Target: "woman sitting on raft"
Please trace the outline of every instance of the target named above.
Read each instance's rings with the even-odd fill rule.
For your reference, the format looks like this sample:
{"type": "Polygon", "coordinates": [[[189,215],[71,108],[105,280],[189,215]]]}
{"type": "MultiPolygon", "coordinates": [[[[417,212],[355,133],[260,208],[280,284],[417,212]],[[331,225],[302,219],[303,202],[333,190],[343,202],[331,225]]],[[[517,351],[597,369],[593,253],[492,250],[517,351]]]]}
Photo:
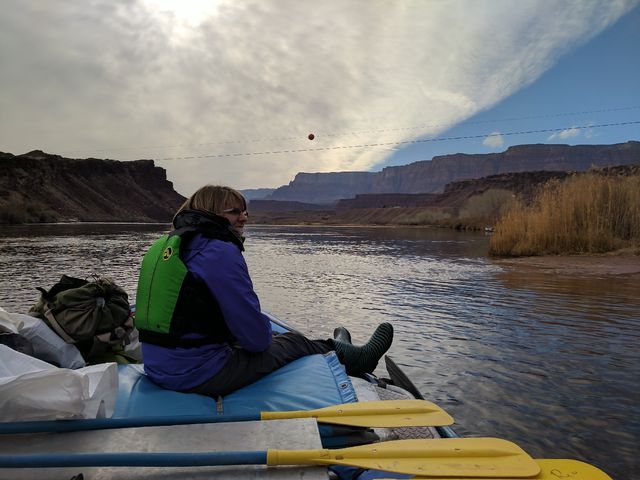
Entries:
{"type": "Polygon", "coordinates": [[[291,332],[272,336],[271,322],[262,312],[243,255],[243,229],[248,217],[246,202],[241,193],[229,187],[207,185],[194,193],[179,209],[173,220],[174,230],[154,243],[143,259],[137,294],[136,326],[140,332],[145,372],[157,384],[167,389],[198,393],[215,397],[226,395],[303,356],[334,351],[349,375],[357,376],[372,372],[393,341],[393,327],[388,323],[380,324],[368,343],[362,346],[352,346],[348,331],[340,326],[334,332],[335,339],[310,340],[300,334],[291,332]]]}

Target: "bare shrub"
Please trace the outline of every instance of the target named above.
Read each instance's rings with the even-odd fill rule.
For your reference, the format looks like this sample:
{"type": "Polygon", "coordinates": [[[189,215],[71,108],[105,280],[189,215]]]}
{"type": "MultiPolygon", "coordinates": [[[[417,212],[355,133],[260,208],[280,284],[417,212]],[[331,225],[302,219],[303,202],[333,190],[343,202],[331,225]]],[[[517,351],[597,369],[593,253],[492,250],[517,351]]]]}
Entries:
{"type": "Polygon", "coordinates": [[[0,224],[44,223],[45,222],[55,222],[59,220],[58,216],[55,212],[48,208],[26,201],[22,198],[16,195],[11,195],[9,200],[0,205],[0,224]]]}
{"type": "Polygon", "coordinates": [[[507,206],[511,204],[515,198],[513,192],[502,189],[489,189],[479,195],[475,195],[469,198],[459,212],[459,220],[474,223],[481,223],[493,225],[503,212],[507,206]]]}
{"type": "Polygon", "coordinates": [[[451,219],[451,215],[442,209],[433,207],[431,208],[424,208],[416,209],[417,211],[402,215],[395,221],[401,225],[439,225],[445,223],[451,219]]]}

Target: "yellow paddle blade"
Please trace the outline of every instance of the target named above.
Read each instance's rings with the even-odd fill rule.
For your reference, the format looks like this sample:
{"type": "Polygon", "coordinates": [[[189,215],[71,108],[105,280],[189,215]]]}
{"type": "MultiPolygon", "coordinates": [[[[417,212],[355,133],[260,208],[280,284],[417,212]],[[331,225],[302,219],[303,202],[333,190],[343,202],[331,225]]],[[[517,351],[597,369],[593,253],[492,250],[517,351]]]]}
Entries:
{"type": "Polygon", "coordinates": [[[324,423],[364,427],[378,427],[437,426],[451,425],[454,419],[441,408],[435,404],[424,400],[389,400],[387,401],[375,401],[341,404],[313,410],[274,412],[261,412],[261,420],[304,418],[315,418],[320,423],[324,423]]]}
{"type": "Polygon", "coordinates": [[[267,454],[267,465],[342,465],[414,475],[436,477],[511,478],[520,478],[536,476],[540,471],[540,467],[518,446],[505,440],[492,438],[455,438],[451,439],[416,440],[399,440],[334,450],[325,449],[292,451],[268,449],[267,454]]]}
{"type": "Polygon", "coordinates": [[[540,459],[535,461],[541,466],[541,472],[539,477],[534,477],[538,480],[558,480],[562,479],[579,480],[612,480],[611,477],[601,470],[590,464],[576,460],[564,459],[540,459]]]}
{"type": "MultiPolygon", "coordinates": [[[[559,459],[535,459],[536,463],[540,466],[541,470],[539,474],[533,477],[528,477],[528,480],[611,480],[611,477],[601,470],[587,463],[575,460],[559,459]]],[[[519,480],[523,477],[502,478],[494,477],[493,479],[485,477],[467,477],[452,476],[444,477],[421,476],[414,477],[410,480],[472,480],[482,478],[482,480],[519,480]]],[[[378,479],[381,480],[394,480],[392,479],[378,479]]]]}

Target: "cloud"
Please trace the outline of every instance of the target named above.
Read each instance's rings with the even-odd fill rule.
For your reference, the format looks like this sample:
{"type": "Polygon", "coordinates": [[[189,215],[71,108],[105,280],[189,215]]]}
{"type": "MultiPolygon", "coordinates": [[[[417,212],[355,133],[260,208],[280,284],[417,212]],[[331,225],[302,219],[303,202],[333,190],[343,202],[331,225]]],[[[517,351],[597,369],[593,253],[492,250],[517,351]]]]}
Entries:
{"type": "Polygon", "coordinates": [[[493,132],[483,140],[483,144],[488,147],[495,148],[502,147],[504,144],[504,139],[500,132],[493,132]]]}
{"type": "Polygon", "coordinates": [[[564,54],[607,28],[635,4],[632,0],[567,1],[556,3],[522,0],[515,9],[510,1],[479,2],[471,0],[425,2],[421,0],[397,2],[328,0],[311,4],[294,0],[220,0],[216,1],[76,0],[45,2],[38,0],[5,0],[0,18],[0,110],[0,150],[18,154],[37,148],[67,156],[123,159],[153,158],[164,168],[180,193],[188,194],[205,182],[229,184],[238,188],[286,185],[298,171],[370,170],[381,163],[394,150],[388,145],[441,134],[449,124],[468,119],[534,81],[564,54]],[[317,136],[312,142],[306,138],[311,131],[317,136]]]}
{"type": "Polygon", "coordinates": [[[573,127],[569,128],[553,134],[548,137],[548,140],[558,140],[558,139],[562,140],[579,136],[581,133],[581,128],[573,127]]]}

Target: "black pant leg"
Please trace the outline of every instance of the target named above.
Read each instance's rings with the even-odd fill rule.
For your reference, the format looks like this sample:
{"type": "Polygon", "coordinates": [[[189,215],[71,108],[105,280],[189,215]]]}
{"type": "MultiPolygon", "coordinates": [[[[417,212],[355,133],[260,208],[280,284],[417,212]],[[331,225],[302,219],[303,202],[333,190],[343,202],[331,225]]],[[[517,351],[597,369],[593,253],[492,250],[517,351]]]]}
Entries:
{"type": "Polygon", "coordinates": [[[252,352],[242,349],[234,349],[226,364],[213,378],[192,390],[194,392],[214,397],[223,396],[252,383],[283,366],[301,357],[314,354],[325,354],[334,349],[333,340],[310,340],[297,333],[288,332],[273,337],[271,346],[263,352],[252,352]]]}

